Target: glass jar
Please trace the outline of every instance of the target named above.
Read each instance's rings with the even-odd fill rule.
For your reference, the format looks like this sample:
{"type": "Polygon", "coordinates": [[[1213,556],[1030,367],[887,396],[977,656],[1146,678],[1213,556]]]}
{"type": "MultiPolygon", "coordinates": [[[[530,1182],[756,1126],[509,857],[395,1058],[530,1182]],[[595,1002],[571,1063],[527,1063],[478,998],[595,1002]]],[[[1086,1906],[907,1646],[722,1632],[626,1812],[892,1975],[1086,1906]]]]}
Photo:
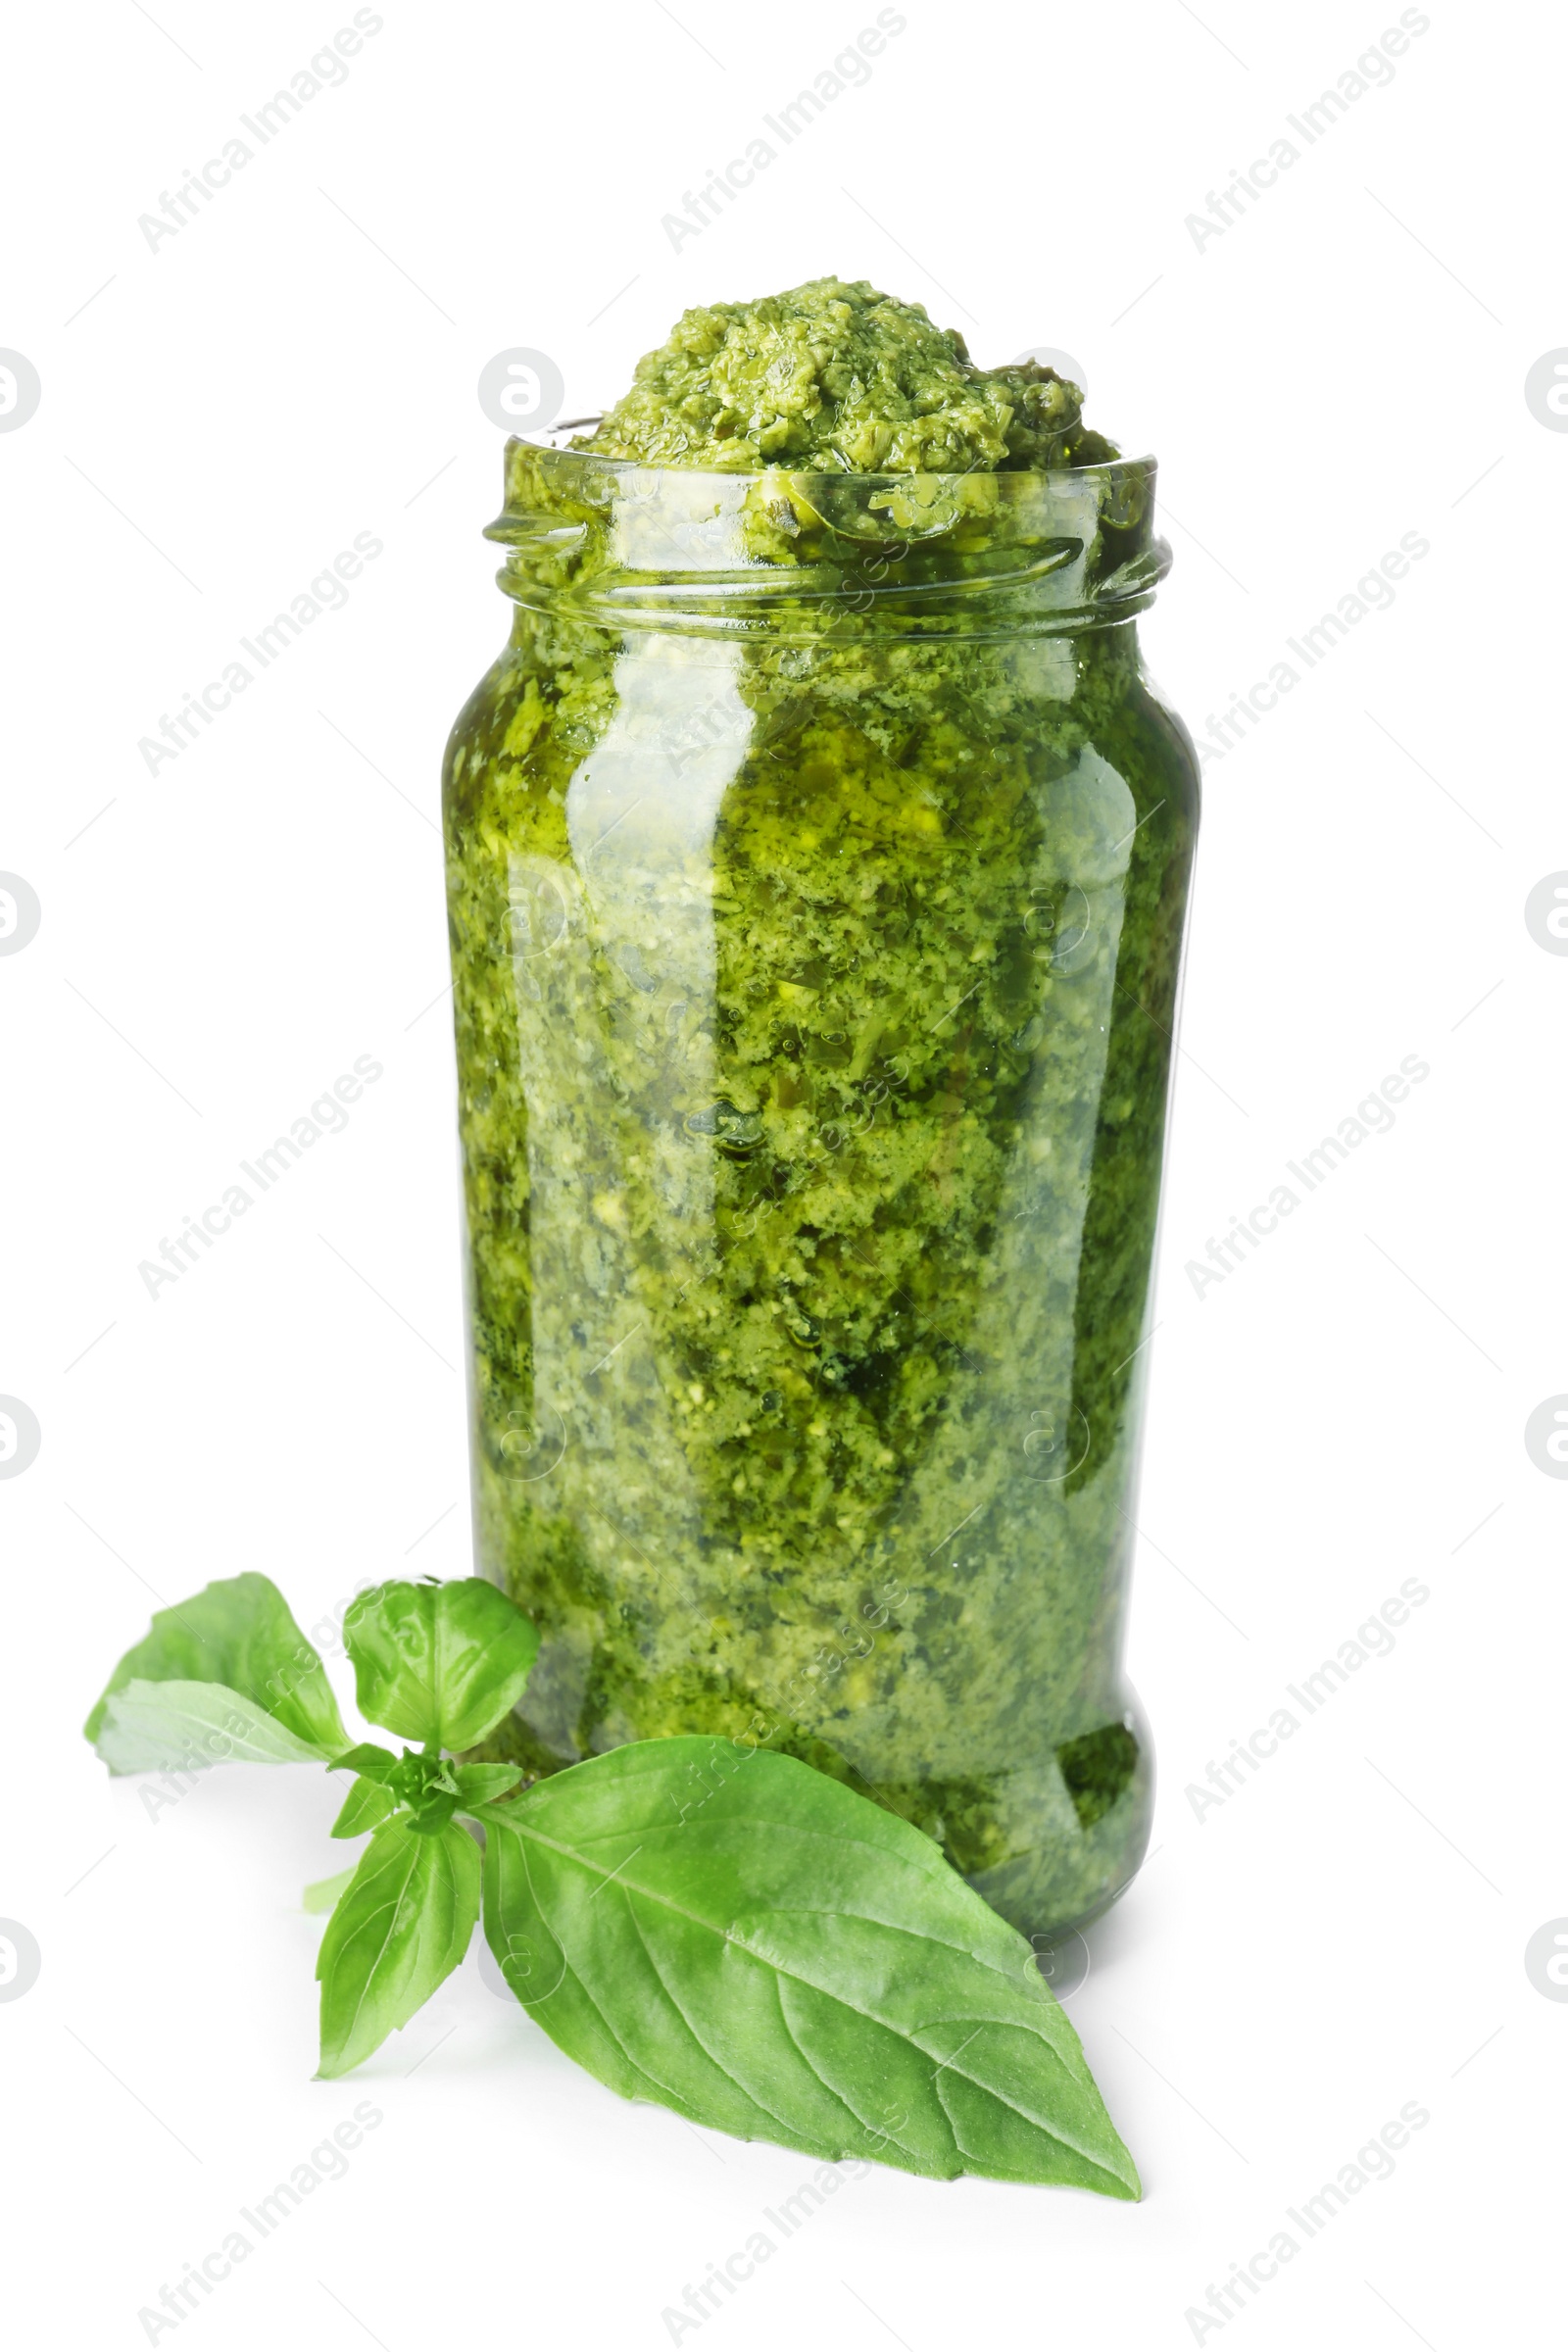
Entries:
{"type": "Polygon", "coordinates": [[[1040,1938],[1094,1916],[1128,1883],[1148,1842],[1150,1741],[1121,1669],[1150,1291],[1199,771],[1189,738],[1142,673],[1134,622],[1170,562],[1152,527],[1152,461],[1043,473],[875,476],[665,469],[511,442],[499,580],[517,608],[510,643],[458,720],[445,764],[445,815],[466,1216],[477,1559],[540,1625],[540,1661],[494,1752],[544,1773],[629,1740],[694,1732],[791,1751],[917,1823],[1003,1916],[1040,1938]]]}

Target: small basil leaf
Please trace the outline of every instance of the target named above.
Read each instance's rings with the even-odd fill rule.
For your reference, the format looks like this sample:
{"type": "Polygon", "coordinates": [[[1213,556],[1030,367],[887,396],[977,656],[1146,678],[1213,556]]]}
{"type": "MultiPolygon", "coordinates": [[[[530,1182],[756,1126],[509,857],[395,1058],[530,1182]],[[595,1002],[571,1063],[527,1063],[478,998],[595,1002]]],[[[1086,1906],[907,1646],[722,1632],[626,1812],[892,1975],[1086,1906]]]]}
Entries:
{"type": "Polygon", "coordinates": [[[1041,1981],[1030,1947],[949,1868],[935,1843],[910,1825],[793,1758],[708,1738],[674,1738],[624,1746],[547,1778],[519,1800],[485,1810],[484,1930],[504,1977],[558,2045],[619,2093],[664,2103],[697,2124],[782,2143],[828,2161],[868,2157],[942,2180],[967,2173],[1009,2180],[1073,2184],[1124,2199],[1140,2194],[1137,2173],[1105,2112],[1071,2024],[1041,1981]]]}
{"type": "Polygon", "coordinates": [[[460,1810],[466,1810],[475,1805],[494,1801],[517,1785],[522,1777],[521,1766],[502,1764],[470,1764],[455,1766],[453,1776],[458,1787],[460,1810]]]}
{"type": "Polygon", "coordinates": [[[370,1778],[362,1775],[354,1781],[338,1816],[329,1834],[336,1838],[352,1838],[377,1828],[397,1810],[395,1799],[370,1778]]]}
{"type": "Polygon", "coordinates": [[[504,1593],[480,1578],[437,1585],[389,1582],[356,1598],[344,1620],[344,1641],[355,1667],[359,1708],[368,1718],[406,1739],[457,1751],[473,1745],[511,1709],[521,1692],[539,1645],[537,1630],[504,1593]]]}
{"type": "Polygon", "coordinates": [[[316,1972],[321,1985],[319,2080],[340,2077],[372,2053],[392,2031],[401,2029],[463,1959],[479,1912],[480,1855],[469,1834],[452,1825],[431,1836],[416,1835],[400,1819],[377,1830],[328,1922],[316,1972]]]}
{"type": "Polygon", "coordinates": [[[318,1654],[303,1635],[276,1587],[264,1575],[248,1573],[212,1583],[192,1598],[153,1614],[151,1633],[122,1658],[84,1727],[86,1737],[96,1742],[109,1697],[132,1682],[217,1683],[236,1691],[308,1743],[312,1753],[330,1755],[345,1746],[348,1737],[318,1654]]]}
{"type": "Polygon", "coordinates": [[[352,1770],[360,1776],[383,1784],[397,1767],[399,1759],[388,1750],[372,1743],[360,1743],[331,1759],[328,1767],[329,1771],[352,1770]]]}
{"type": "Polygon", "coordinates": [[[432,1835],[451,1821],[457,1809],[460,1793],[455,1776],[457,1768],[448,1757],[405,1750],[403,1759],[385,1784],[388,1792],[407,1808],[411,1827],[421,1835],[432,1835]]]}
{"type": "Polygon", "coordinates": [[[342,1872],[306,1886],[302,1896],[302,1907],[309,1915],[330,1911],[354,1878],[356,1866],[351,1866],[342,1872]]]}
{"type": "Polygon", "coordinates": [[[138,1681],[125,1684],[108,1696],[98,1716],[97,1751],[115,1775],[169,1768],[196,1770],[220,1762],[288,1762],[319,1760],[319,1752],[237,1691],[213,1682],[138,1681]]]}
{"type": "Polygon", "coordinates": [[[401,1759],[378,1747],[365,1743],[334,1760],[331,1769],[356,1768],[361,1776],[355,1789],[373,1786],[383,1800],[373,1818],[361,1810],[367,1800],[353,1791],[333,1835],[352,1835],[384,1819],[400,1807],[406,1810],[411,1826],[426,1835],[444,1826],[464,1803],[466,1809],[494,1798],[521,1779],[519,1766],[459,1766],[449,1757],[405,1748],[401,1759]]]}

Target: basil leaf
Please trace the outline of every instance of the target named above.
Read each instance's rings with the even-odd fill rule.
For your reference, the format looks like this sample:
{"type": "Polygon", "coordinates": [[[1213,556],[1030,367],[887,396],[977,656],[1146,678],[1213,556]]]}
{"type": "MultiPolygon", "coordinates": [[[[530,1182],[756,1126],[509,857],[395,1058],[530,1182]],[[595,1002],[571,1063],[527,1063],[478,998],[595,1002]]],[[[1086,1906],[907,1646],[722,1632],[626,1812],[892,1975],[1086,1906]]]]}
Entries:
{"type": "Polygon", "coordinates": [[[1137,2172],[1108,2119],[1071,2025],[1041,1980],[1028,1945],[951,1871],[935,1844],[910,1825],[796,1760],[709,1738],[677,1738],[626,1745],[547,1779],[514,1803],[485,1811],[484,1932],[505,1978],[559,2046],[617,2092],[666,2104],[696,2124],[780,2142],[825,2160],[873,2157],[918,2174],[1074,2184],[1125,2199],[1140,2194],[1137,2172]]]}
{"type": "Polygon", "coordinates": [[[392,2031],[402,2028],[465,1956],[478,1915],[480,1898],[480,1858],[472,1837],[453,1824],[428,1837],[416,1834],[400,1820],[377,1830],[328,1922],[316,1971],[321,1985],[319,2080],[340,2077],[372,2053],[392,2031]]]}
{"type": "Polygon", "coordinates": [[[349,1607],[342,1636],[355,1667],[359,1708],[368,1718],[406,1739],[457,1751],[473,1745],[511,1709],[521,1692],[538,1648],[537,1630],[504,1593],[481,1578],[437,1585],[391,1582],[363,1594],[349,1607]]]}
{"type": "Polygon", "coordinates": [[[389,1750],[372,1743],[360,1743],[331,1759],[328,1766],[329,1771],[352,1770],[363,1777],[383,1785],[400,1761],[389,1750]]]}
{"type": "MultiPolygon", "coordinates": [[[[445,1755],[406,1749],[400,1759],[378,1746],[363,1744],[334,1759],[330,1769],[357,1768],[361,1787],[374,1786],[384,1800],[373,1820],[385,1819],[399,1807],[407,1810],[412,1826],[426,1833],[444,1826],[460,1809],[467,1811],[504,1793],[522,1778],[519,1765],[460,1765],[445,1755]]],[[[368,1800],[352,1793],[333,1835],[353,1835],[372,1822],[361,1809],[368,1800]]]]}
{"type": "Polygon", "coordinates": [[[109,1697],[133,1681],[218,1684],[238,1692],[309,1744],[310,1752],[330,1755],[347,1745],[347,1736],[319,1655],[303,1635],[276,1587],[264,1575],[248,1573],[213,1583],[188,1600],[154,1614],[150,1634],[122,1657],[84,1726],[86,1738],[96,1742],[109,1697]]]}
{"type": "Polygon", "coordinates": [[[460,1794],[455,1776],[457,1768],[449,1757],[428,1752],[408,1751],[384,1784],[388,1793],[407,1809],[411,1828],[427,1835],[442,1830],[453,1818],[458,1808],[460,1794]]]}
{"type": "Polygon", "coordinates": [[[308,1914],[318,1914],[331,1910],[354,1878],[356,1866],[351,1866],[342,1872],[305,1886],[302,1897],[302,1907],[308,1914]]]}
{"type": "Polygon", "coordinates": [[[287,1762],[319,1760],[319,1752],[237,1691],[210,1681],[135,1681],[111,1693],[98,1711],[97,1751],[114,1775],[168,1768],[197,1770],[220,1762],[287,1762]]]}
{"type": "Polygon", "coordinates": [[[337,1839],[355,1837],[377,1827],[396,1811],[396,1800],[372,1779],[362,1775],[355,1780],[329,1835],[337,1839]]]}
{"type": "Polygon", "coordinates": [[[466,1811],[477,1805],[493,1801],[514,1787],[522,1778],[521,1766],[498,1764],[455,1765],[453,1776],[458,1787],[460,1810],[466,1811]]]}

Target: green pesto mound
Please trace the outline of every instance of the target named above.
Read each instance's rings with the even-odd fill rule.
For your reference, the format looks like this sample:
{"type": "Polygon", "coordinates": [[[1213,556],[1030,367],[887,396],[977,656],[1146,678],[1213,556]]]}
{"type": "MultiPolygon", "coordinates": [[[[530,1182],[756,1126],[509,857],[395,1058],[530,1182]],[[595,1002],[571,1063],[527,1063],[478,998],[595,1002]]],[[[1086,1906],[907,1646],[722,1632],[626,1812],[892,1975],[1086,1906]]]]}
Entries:
{"type": "Polygon", "coordinates": [[[663,345],[638,362],[633,386],[576,448],[644,465],[737,472],[777,466],[806,470],[859,472],[961,472],[1058,468],[1105,462],[1118,454],[1110,443],[1082,425],[1080,389],[1032,360],[988,371],[973,367],[960,333],[934,326],[923,308],[830,275],[754,302],[694,308],[684,314],[663,345]]]}

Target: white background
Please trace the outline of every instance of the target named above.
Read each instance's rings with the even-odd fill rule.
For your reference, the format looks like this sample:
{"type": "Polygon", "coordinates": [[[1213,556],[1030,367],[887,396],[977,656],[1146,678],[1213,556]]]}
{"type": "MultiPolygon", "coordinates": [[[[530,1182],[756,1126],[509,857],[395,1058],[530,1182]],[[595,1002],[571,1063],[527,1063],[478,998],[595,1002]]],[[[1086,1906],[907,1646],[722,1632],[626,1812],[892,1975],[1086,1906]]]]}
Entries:
{"type": "Polygon", "coordinates": [[[481,526],[499,503],[501,439],[474,397],[480,367],[510,345],[553,356],[573,416],[612,398],[681,308],[840,271],[924,302],[989,365],[1040,343],[1080,357],[1098,424],[1157,454],[1176,567],[1143,632],[1152,669],[1198,734],[1408,532],[1431,552],[1207,776],[1164,1235],[1130,1658],[1162,1762],[1152,1858],[1094,1944],[1071,2014],[1149,2189],[1145,2204],[877,2171],[843,2187],[688,2344],[854,2352],[987,2344],[1467,2347],[1553,2332],[1567,2012],[1526,1978],[1526,1941],[1568,1908],[1559,1784],[1565,1486],[1527,1457],[1526,1416],[1567,1387],[1559,1108],[1567,963],[1527,932],[1526,894],[1567,863],[1559,681],[1567,441],[1526,406],[1526,371],[1568,338],[1559,221],[1562,28],[1543,12],[1435,4],[1396,69],[1310,146],[1286,126],[1399,18],[1384,0],[973,8],[907,0],[906,29],[718,221],[674,249],[661,220],[876,17],[867,0],[797,0],[787,11],[614,0],[590,9],[386,4],[359,55],[184,227],[151,247],[139,222],[352,19],[347,5],[104,1],[13,23],[2,168],[12,247],[0,335],[40,372],[38,413],[0,441],[8,693],[0,861],[39,895],[38,936],[0,963],[7,1150],[1,1387],[39,1418],[38,1458],[0,1487],[6,1819],[0,1909],[38,1938],[38,1982],[1,2009],[8,2328],[20,2343],[142,2344],[138,2315],[367,2096],[384,2119],[329,2182],[160,2343],[662,2346],[662,2314],[813,2168],[612,2099],[466,1966],[356,2080],[313,2085],[316,1923],[298,1889],[341,1863],[321,1774],[220,1772],[157,1817],[79,1740],[80,1716],[156,1603],[246,1567],[274,1576],[309,1628],[370,1577],[469,1568],[454,1113],[436,788],[444,733],[506,629],[481,526]],[[362,1054],[384,1066],[351,1116],[175,1284],[151,1298],[136,1269],[362,1054]],[[1184,1268],[1409,1054],[1431,1077],[1239,1270],[1199,1296],[1184,1268]],[[362,532],[383,543],[350,594],[155,775],[137,748],[362,532]],[[1200,1817],[1185,1791],[1410,1577],[1430,1597],[1253,1778],[1200,1817]],[[1409,2101],[1430,2113],[1396,2162],[1211,2333],[1184,2316],[1409,2101]],[[1240,220],[1199,245],[1185,219],[1284,134],[1300,157],[1240,220]]]}

